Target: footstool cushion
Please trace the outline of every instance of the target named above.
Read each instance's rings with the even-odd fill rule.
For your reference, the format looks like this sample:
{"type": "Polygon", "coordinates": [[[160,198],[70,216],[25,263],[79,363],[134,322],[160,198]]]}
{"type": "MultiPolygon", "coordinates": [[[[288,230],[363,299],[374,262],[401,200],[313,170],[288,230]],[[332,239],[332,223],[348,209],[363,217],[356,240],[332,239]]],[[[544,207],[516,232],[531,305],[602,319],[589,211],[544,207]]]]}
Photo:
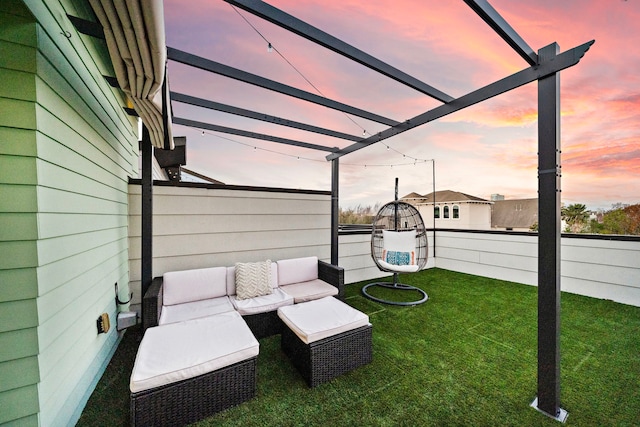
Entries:
{"type": "Polygon", "coordinates": [[[372,328],[367,315],[332,297],[326,297],[321,299],[280,308],[277,315],[282,319],[284,326],[281,337],[281,345],[282,349],[305,379],[310,387],[316,386],[372,361],[372,328]]]}
{"type": "Polygon", "coordinates": [[[259,349],[259,344],[240,315],[235,311],[208,317],[154,327],[147,329],[139,347],[130,381],[132,425],[181,425],[196,421],[228,407],[236,405],[255,396],[256,388],[256,362],[259,349]]]}

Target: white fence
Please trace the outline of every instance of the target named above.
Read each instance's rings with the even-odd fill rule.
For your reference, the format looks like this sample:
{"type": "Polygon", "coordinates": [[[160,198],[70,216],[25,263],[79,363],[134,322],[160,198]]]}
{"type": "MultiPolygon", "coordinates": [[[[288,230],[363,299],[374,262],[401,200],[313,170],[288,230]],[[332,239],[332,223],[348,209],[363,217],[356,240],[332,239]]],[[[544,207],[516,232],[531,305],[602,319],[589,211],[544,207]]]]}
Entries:
{"type": "MultiPolygon", "coordinates": [[[[640,306],[640,239],[605,236],[578,236],[572,235],[561,238],[561,287],[562,291],[633,305],[640,306]]],[[[435,246],[435,260],[433,256],[433,234],[429,232],[429,267],[434,267],[537,286],[537,236],[531,234],[499,232],[436,231],[435,246]]],[[[379,272],[370,257],[370,234],[342,234],[340,238],[340,265],[346,268],[346,283],[370,279],[386,275],[379,272]]]]}
{"type": "MultiPolygon", "coordinates": [[[[330,193],[322,192],[252,188],[227,186],[180,186],[157,184],[153,189],[153,276],[159,276],[169,271],[232,265],[236,262],[248,262],[269,259],[274,260],[306,256],[317,256],[324,261],[330,261],[331,220],[330,216],[331,200],[330,193]]],[[[130,289],[133,294],[132,309],[138,310],[140,302],[141,248],[141,185],[129,184],[129,267],[130,289]]]]}
{"type": "MultiPolygon", "coordinates": [[[[154,186],[154,209],[153,276],[161,275],[167,271],[225,265],[241,262],[315,255],[328,262],[330,256],[330,193],[207,186],[194,187],[154,186]]],[[[561,249],[561,287],[563,291],[640,306],[640,238],[626,237],[572,235],[563,237],[561,249]]],[[[435,267],[537,286],[537,235],[529,233],[449,230],[436,230],[434,259],[434,233],[429,231],[429,256],[427,268],[435,267]]],[[[339,239],[339,265],[345,268],[345,283],[351,283],[389,275],[379,271],[370,257],[370,233],[341,232],[339,239]]],[[[130,289],[134,294],[133,309],[137,309],[140,299],[140,185],[130,184],[129,189],[129,265],[130,289]]]]}

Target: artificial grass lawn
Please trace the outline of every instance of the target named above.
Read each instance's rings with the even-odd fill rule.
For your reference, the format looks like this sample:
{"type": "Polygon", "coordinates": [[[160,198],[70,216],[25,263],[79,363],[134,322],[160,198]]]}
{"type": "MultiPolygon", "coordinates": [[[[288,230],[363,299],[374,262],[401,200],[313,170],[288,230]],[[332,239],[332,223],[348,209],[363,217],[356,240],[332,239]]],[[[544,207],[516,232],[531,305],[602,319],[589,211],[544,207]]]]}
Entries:
{"type": "MultiPolygon", "coordinates": [[[[359,291],[366,282],[346,286],[346,302],[369,315],[373,328],[374,362],[310,390],[279,348],[279,335],[260,340],[257,397],[196,424],[200,426],[283,426],[306,425],[338,426],[351,425],[384,426],[494,426],[499,425],[528,426],[555,426],[560,424],[529,407],[536,395],[537,349],[537,288],[529,286],[437,269],[432,269],[414,274],[400,276],[401,282],[420,287],[429,294],[429,301],[419,306],[403,307],[380,304],[363,297],[359,291]]],[[[640,426],[640,308],[564,293],[562,297],[561,362],[561,406],[570,413],[566,425],[583,426],[640,426]]],[[[129,399],[128,382],[141,332],[135,329],[127,332],[113,359],[84,410],[78,425],[129,425],[129,399]]],[[[385,298],[411,299],[405,292],[374,288],[371,293],[385,298]]]]}

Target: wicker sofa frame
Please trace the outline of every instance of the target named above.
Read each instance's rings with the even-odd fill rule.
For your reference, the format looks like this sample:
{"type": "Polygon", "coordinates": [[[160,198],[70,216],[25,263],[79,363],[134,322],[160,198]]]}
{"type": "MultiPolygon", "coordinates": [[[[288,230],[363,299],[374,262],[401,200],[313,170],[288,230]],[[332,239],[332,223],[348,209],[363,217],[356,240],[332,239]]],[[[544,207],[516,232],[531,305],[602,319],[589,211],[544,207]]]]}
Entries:
{"type": "Polygon", "coordinates": [[[329,381],[360,366],[370,363],[373,359],[372,344],[372,325],[367,325],[307,344],[302,341],[298,336],[287,327],[283,327],[281,338],[281,348],[311,388],[329,381]]]}
{"type": "MultiPolygon", "coordinates": [[[[158,325],[162,307],[163,299],[162,287],[163,279],[161,276],[153,279],[152,283],[143,298],[142,316],[143,330],[158,325]]],[[[242,316],[245,320],[255,337],[259,339],[270,336],[280,334],[283,329],[282,323],[275,310],[262,313],[242,316]]],[[[319,260],[318,261],[318,278],[334,286],[339,290],[336,296],[339,300],[344,300],[344,268],[319,260]]]]}
{"type": "Polygon", "coordinates": [[[131,422],[132,426],[183,426],[197,421],[253,398],[256,393],[256,376],[257,356],[246,360],[190,379],[135,393],[131,393],[130,402],[131,422]]]}

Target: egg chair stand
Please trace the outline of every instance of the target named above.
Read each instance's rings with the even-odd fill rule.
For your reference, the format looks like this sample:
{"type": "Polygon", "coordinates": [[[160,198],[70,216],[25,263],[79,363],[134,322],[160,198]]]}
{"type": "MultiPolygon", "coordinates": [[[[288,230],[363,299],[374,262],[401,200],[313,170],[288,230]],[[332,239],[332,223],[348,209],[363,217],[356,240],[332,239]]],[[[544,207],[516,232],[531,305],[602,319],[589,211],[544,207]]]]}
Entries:
{"type": "Polygon", "coordinates": [[[376,282],[368,284],[362,288],[362,294],[369,299],[378,302],[391,305],[410,306],[421,304],[428,300],[428,295],[424,290],[408,284],[399,283],[398,279],[399,273],[410,273],[420,271],[426,266],[428,251],[428,244],[425,225],[420,213],[413,205],[398,200],[398,181],[396,177],[395,190],[395,200],[384,205],[378,212],[373,222],[371,241],[371,256],[376,265],[381,271],[393,273],[393,282],[376,282]],[[407,301],[397,301],[380,298],[371,295],[370,288],[380,287],[394,290],[414,292],[418,294],[418,299],[407,301]]]}
{"type": "Polygon", "coordinates": [[[368,284],[361,289],[364,296],[371,300],[385,304],[403,306],[410,306],[422,304],[428,300],[428,294],[423,290],[414,286],[406,284],[398,283],[398,273],[393,273],[393,283],[389,282],[376,282],[368,284]],[[381,287],[396,290],[415,291],[420,295],[420,299],[409,301],[397,301],[389,300],[372,296],[367,290],[374,287],[381,287]]]}

